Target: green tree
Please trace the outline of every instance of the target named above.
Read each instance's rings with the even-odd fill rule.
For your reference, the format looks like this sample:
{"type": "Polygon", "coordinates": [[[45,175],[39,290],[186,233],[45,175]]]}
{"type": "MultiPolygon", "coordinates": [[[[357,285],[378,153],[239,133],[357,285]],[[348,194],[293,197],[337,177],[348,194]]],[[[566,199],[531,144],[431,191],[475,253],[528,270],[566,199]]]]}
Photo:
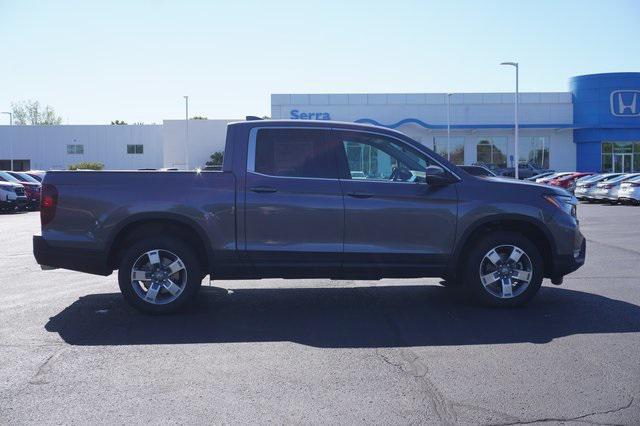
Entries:
{"type": "Polygon", "coordinates": [[[207,120],[209,119],[205,116],[195,116],[190,119],[194,120],[207,120]]]}
{"type": "Polygon", "coordinates": [[[218,166],[222,166],[223,163],[224,153],[223,151],[217,151],[210,155],[210,160],[206,162],[206,166],[212,167],[218,166]]]}
{"type": "Polygon", "coordinates": [[[124,121],[122,120],[113,120],[115,121],[111,121],[111,125],[126,125],[128,124],[124,121]]]}
{"type": "Polygon", "coordinates": [[[18,125],[58,125],[62,123],[62,117],[58,116],[52,107],[48,105],[42,107],[38,101],[27,100],[25,101],[15,102],[11,104],[12,111],[13,115],[14,123],[18,125]]]}

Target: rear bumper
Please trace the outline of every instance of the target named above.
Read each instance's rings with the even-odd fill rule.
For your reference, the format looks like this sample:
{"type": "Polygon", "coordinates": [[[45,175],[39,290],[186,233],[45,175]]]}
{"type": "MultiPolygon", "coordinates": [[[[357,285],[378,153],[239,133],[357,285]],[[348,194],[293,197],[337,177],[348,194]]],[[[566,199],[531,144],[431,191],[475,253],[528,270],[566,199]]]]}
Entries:
{"type": "Polygon", "coordinates": [[[107,254],[101,251],[82,249],[63,247],[54,247],[48,244],[46,240],[41,236],[33,236],[33,252],[37,263],[48,269],[53,268],[60,268],[100,275],[109,275],[114,271],[107,267],[107,254]]]}

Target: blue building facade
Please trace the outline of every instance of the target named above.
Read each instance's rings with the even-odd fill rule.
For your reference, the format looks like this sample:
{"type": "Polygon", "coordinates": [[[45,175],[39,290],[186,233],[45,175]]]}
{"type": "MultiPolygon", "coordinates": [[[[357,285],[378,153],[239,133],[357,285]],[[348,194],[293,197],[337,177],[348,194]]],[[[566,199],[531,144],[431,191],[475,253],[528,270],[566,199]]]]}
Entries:
{"type": "Polygon", "coordinates": [[[573,77],[570,81],[570,89],[572,96],[574,121],[573,140],[576,145],[576,169],[582,171],[625,172],[640,171],[640,73],[630,72],[628,73],[612,73],[588,75],[573,77]]]}

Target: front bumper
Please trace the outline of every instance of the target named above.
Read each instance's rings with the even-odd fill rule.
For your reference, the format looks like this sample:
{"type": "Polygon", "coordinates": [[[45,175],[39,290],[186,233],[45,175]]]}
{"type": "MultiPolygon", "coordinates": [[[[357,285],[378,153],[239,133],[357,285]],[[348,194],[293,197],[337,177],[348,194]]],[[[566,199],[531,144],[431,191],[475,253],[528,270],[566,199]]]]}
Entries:
{"type": "Polygon", "coordinates": [[[108,276],[114,271],[107,267],[107,254],[101,251],[75,248],[51,246],[42,236],[33,236],[33,251],[36,261],[45,269],[51,269],[60,268],[67,269],[94,274],[108,276]]]}
{"type": "Polygon", "coordinates": [[[552,272],[550,275],[551,279],[560,278],[578,269],[584,265],[586,257],[586,239],[582,236],[582,241],[579,246],[572,255],[558,255],[553,257],[552,264],[552,272]]]}

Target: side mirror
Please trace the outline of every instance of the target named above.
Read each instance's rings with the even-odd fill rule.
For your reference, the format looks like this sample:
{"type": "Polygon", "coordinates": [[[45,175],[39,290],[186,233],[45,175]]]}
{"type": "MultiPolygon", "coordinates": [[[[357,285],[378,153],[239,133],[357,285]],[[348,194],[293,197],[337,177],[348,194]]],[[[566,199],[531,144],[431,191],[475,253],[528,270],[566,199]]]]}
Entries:
{"type": "Polygon", "coordinates": [[[426,168],[425,173],[425,180],[427,184],[432,185],[445,185],[451,183],[451,179],[447,175],[442,167],[431,165],[426,168]]]}

